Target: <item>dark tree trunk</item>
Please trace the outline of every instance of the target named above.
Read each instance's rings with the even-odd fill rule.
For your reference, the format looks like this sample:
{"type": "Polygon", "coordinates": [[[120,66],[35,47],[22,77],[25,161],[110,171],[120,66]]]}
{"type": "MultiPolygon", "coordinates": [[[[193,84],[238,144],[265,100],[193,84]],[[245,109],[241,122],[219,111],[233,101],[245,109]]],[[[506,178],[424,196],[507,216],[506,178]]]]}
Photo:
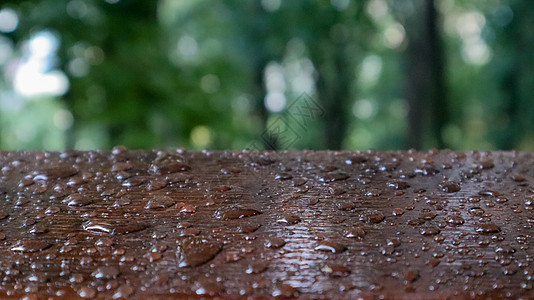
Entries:
{"type": "MultiPolygon", "coordinates": [[[[68,91],[63,97],[63,100],[71,113],[73,117],[73,122],[71,126],[66,130],[65,135],[65,145],[64,145],[66,149],[75,149],[77,138],[76,132],[77,132],[79,125],[79,119],[75,110],[72,104],[75,100],[72,91],[68,91]]],[[[71,83],[72,85],[72,80],[71,83]]]]}
{"type": "Polygon", "coordinates": [[[252,62],[253,68],[253,83],[252,90],[255,106],[255,114],[259,116],[262,127],[256,140],[259,143],[251,146],[260,147],[269,150],[278,150],[278,144],[275,136],[268,133],[269,112],[265,106],[266,88],[264,78],[264,72],[266,67],[269,62],[277,58],[277,53],[272,53],[265,44],[270,34],[269,28],[265,26],[266,13],[262,7],[260,1],[252,2],[245,6],[246,10],[245,14],[251,17],[247,19],[246,24],[250,24],[250,27],[245,29],[244,34],[251,48],[249,55],[253,58],[252,62]]]}
{"type": "Polygon", "coordinates": [[[260,134],[261,145],[256,145],[262,147],[268,150],[277,150],[278,145],[276,140],[272,136],[267,133],[268,129],[268,125],[269,113],[265,106],[265,102],[266,91],[264,81],[264,74],[265,68],[267,64],[267,60],[261,60],[254,69],[254,78],[253,95],[256,107],[256,112],[260,117],[262,125],[262,130],[260,134]]]}
{"type": "Polygon", "coordinates": [[[408,44],[406,51],[406,98],[409,104],[409,123],[408,146],[417,149],[433,147],[441,148],[446,147],[442,138],[442,130],[447,119],[446,94],[444,79],[444,67],[441,42],[438,27],[438,16],[433,0],[415,0],[415,13],[406,20],[408,44]]]}
{"type": "Polygon", "coordinates": [[[345,48],[343,44],[335,47],[329,47],[332,52],[328,58],[316,58],[315,61],[319,74],[317,84],[317,91],[320,103],[325,111],[324,119],[322,120],[324,137],[323,144],[319,147],[333,150],[337,150],[342,148],[347,129],[350,94],[350,83],[352,78],[351,69],[347,63],[348,61],[345,56],[345,48]]]}
{"type": "MultiPolygon", "coordinates": [[[[496,42],[500,44],[500,50],[504,52],[496,52],[495,57],[506,57],[508,63],[504,67],[500,66],[500,69],[496,69],[496,73],[501,75],[499,82],[499,86],[502,92],[501,106],[507,120],[508,120],[500,130],[495,142],[498,149],[509,150],[516,148],[521,148],[522,141],[532,133],[530,130],[534,124],[532,100],[533,95],[532,88],[534,85],[534,77],[531,70],[534,66],[531,53],[532,46],[534,43],[534,37],[531,33],[530,29],[534,24],[532,17],[534,11],[531,4],[516,1],[511,3],[512,10],[516,13],[510,23],[506,27],[502,28],[496,42]]],[[[503,116],[498,116],[501,120],[503,116]]]]}
{"type": "Polygon", "coordinates": [[[500,134],[500,138],[496,142],[497,149],[510,150],[517,146],[523,134],[522,126],[523,120],[520,105],[521,98],[519,94],[519,87],[520,77],[518,72],[521,68],[516,61],[510,69],[506,71],[501,82],[501,88],[504,92],[504,102],[503,100],[504,110],[508,118],[509,122],[504,134],[500,134]]]}

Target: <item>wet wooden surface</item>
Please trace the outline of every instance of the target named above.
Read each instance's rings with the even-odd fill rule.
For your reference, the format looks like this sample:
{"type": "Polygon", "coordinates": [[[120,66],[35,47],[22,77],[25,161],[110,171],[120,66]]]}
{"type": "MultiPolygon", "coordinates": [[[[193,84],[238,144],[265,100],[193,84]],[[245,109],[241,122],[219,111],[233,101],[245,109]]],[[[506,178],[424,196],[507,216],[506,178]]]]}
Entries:
{"type": "Polygon", "coordinates": [[[112,152],[0,152],[0,296],[26,296],[30,299],[54,297],[122,298],[190,298],[199,297],[229,299],[305,298],[342,299],[410,299],[533,298],[534,251],[529,246],[533,232],[534,154],[518,152],[315,152],[311,151],[265,152],[246,151],[242,152],[132,151],[117,146],[112,152]]]}

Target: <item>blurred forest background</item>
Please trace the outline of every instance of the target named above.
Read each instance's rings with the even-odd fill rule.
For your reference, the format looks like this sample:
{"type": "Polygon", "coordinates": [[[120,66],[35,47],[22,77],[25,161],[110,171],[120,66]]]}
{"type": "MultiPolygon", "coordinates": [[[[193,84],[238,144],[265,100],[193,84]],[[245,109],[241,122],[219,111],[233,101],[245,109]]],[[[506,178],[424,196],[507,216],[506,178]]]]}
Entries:
{"type": "Polygon", "coordinates": [[[261,148],[364,149],[450,148],[455,149],[511,149],[534,150],[534,4],[528,0],[255,0],[153,0],[1,0],[0,12],[0,149],[107,149],[118,144],[144,149],[177,147],[223,149],[261,148]],[[295,104],[310,108],[302,124],[289,109],[295,104]]]}

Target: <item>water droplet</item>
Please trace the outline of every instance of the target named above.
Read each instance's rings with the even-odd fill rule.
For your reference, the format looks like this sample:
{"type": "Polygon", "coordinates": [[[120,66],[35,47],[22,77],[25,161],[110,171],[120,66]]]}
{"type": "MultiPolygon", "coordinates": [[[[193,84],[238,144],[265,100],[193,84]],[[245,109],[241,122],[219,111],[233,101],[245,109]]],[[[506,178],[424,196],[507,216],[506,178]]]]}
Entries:
{"type": "Polygon", "coordinates": [[[395,208],[392,213],[395,216],[400,216],[404,214],[404,209],[400,208],[395,208]]]}
{"type": "Polygon", "coordinates": [[[194,238],[187,238],[180,243],[178,251],[179,261],[179,267],[194,267],[205,263],[212,259],[220,252],[222,248],[219,243],[209,241],[204,239],[194,238]]]}
{"type": "Polygon", "coordinates": [[[275,175],[274,179],[276,180],[280,180],[282,181],[291,179],[294,177],[291,174],[284,172],[283,173],[279,173],[275,175]]]}
{"type": "Polygon", "coordinates": [[[336,202],[336,207],[340,210],[346,211],[354,209],[356,206],[356,204],[354,202],[350,201],[340,201],[336,202]]]}
{"type": "Polygon", "coordinates": [[[118,162],[114,164],[113,163],[111,170],[113,172],[118,172],[127,171],[133,168],[133,165],[127,162],[118,162]]]}
{"type": "Polygon", "coordinates": [[[368,159],[365,156],[361,155],[355,155],[357,156],[353,156],[345,160],[345,163],[348,165],[352,165],[361,164],[367,162],[368,159]]]}
{"type": "Polygon", "coordinates": [[[343,244],[339,242],[330,240],[324,240],[326,241],[321,241],[318,246],[315,247],[315,250],[325,251],[329,251],[333,253],[338,253],[342,252],[346,250],[346,246],[343,244]]]}
{"type": "Polygon", "coordinates": [[[309,206],[313,206],[317,204],[319,201],[319,199],[318,199],[314,197],[315,198],[309,198],[308,200],[308,204],[309,206]]]}
{"type": "Polygon", "coordinates": [[[493,190],[482,190],[477,193],[481,196],[485,196],[496,197],[501,196],[501,193],[497,191],[493,190]]]}
{"type": "Polygon", "coordinates": [[[261,214],[261,212],[257,210],[253,209],[241,208],[230,209],[232,210],[222,211],[217,211],[215,216],[219,219],[225,220],[229,220],[240,219],[261,214]]]}
{"type": "Polygon", "coordinates": [[[167,186],[168,185],[167,181],[166,181],[162,179],[156,179],[152,180],[148,183],[147,188],[148,191],[156,191],[161,189],[167,186]]]}
{"type": "Polygon", "coordinates": [[[343,187],[334,186],[336,187],[329,187],[329,190],[328,188],[329,193],[335,196],[338,196],[343,194],[347,192],[346,191],[343,187]]]}
{"type": "Polygon", "coordinates": [[[29,252],[29,253],[41,251],[51,246],[51,244],[45,241],[41,240],[23,240],[18,242],[18,243],[11,247],[10,251],[23,252],[29,252]]]}
{"type": "Polygon", "coordinates": [[[96,241],[98,242],[95,242],[95,246],[98,247],[109,247],[113,245],[113,241],[109,238],[101,238],[96,241]]]}
{"type": "Polygon", "coordinates": [[[84,277],[83,275],[78,273],[79,274],[73,274],[69,279],[70,282],[75,283],[82,283],[84,281],[84,277]]]}
{"type": "Polygon", "coordinates": [[[46,233],[47,231],[46,227],[45,227],[41,225],[36,225],[30,229],[29,233],[34,234],[39,234],[46,233]]]}
{"type": "Polygon", "coordinates": [[[480,216],[484,215],[485,211],[481,208],[477,206],[476,206],[469,208],[469,213],[472,215],[476,216],[480,216]]]}
{"type": "Polygon", "coordinates": [[[186,228],[181,230],[180,231],[179,236],[184,237],[189,237],[196,236],[200,234],[200,230],[196,228],[186,228]]]}
{"type": "MultiPolygon", "coordinates": [[[[115,178],[120,181],[125,181],[135,175],[134,174],[122,171],[115,174],[115,178]]],[[[127,182],[123,183],[123,186],[137,186],[141,184],[141,183],[138,184],[127,182]]]]}
{"type": "Polygon", "coordinates": [[[177,224],[177,228],[188,228],[192,227],[193,224],[189,222],[183,221],[185,222],[179,222],[181,223],[177,224]]]}
{"type": "Polygon", "coordinates": [[[415,270],[409,270],[404,272],[403,273],[403,277],[406,282],[410,283],[416,281],[419,277],[419,271],[415,270]]]}
{"type": "Polygon", "coordinates": [[[118,156],[122,154],[125,154],[128,150],[126,146],[122,145],[117,145],[112,148],[112,153],[114,156],[118,156]]]}
{"type": "Polygon", "coordinates": [[[126,298],[127,298],[133,294],[134,290],[131,286],[127,285],[122,285],[118,287],[112,297],[113,299],[126,298]]]}
{"type": "Polygon", "coordinates": [[[50,206],[52,207],[48,207],[45,211],[45,214],[50,215],[56,214],[60,212],[62,210],[59,207],[55,206],[50,206]]]}
{"type": "Polygon", "coordinates": [[[281,284],[280,287],[279,287],[272,292],[272,296],[275,297],[287,297],[289,298],[298,297],[299,293],[299,290],[295,287],[289,284],[281,284]]]}
{"type": "Polygon", "coordinates": [[[498,203],[503,203],[508,202],[508,198],[504,196],[503,197],[502,195],[497,197],[496,196],[495,201],[498,203]]]}
{"type": "Polygon", "coordinates": [[[161,259],[162,255],[163,254],[159,253],[150,252],[142,256],[147,259],[148,259],[149,262],[154,262],[160,259],[161,259]]]}
{"type": "Polygon", "coordinates": [[[87,298],[93,298],[95,297],[97,292],[96,291],[94,288],[86,287],[81,287],[77,292],[80,297],[87,298]]]}
{"type": "Polygon", "coordinates": [[[183,172],[191,170],[190,166],[184,163],[180,162],[168,162],[170,163],[160,164],[161,165],[153,164],[151,165],[149,171],[154,174],[167,174],[179,172],[183,172]]]}
{"type": "Polygon", "coordinates": [[[265,262],[255,262],[253,263],[248,265],[247,269],[244,271],[248,274],[258,274],[263,272],[268,269],[268,264],[265,262]]]}
{"type": "Polygon", "coordinates": [[[149,226],[143,223],[128,222],[130,223],[113,223],[97,221],[89,221],[83,224],[83,229],[89,231],[97,233],[104,233],[114,235],[118,235],[131,233],[140,231],[145,229],[149,226]]]}
{"type": "Polygon", "coordinates": [[[136,187],[141,185],[145,183],[148,179],[145,177],[139,176],[135,176],[137,177],[132,177],[127,179],[122,182],[122,186],[127,187],[136,187]]]}
{"type": "Polygon", "coordinates": [[[466,221],[460,216],[451,216],[447,218],[447,222],[452,225],[461,225],[466,221]]]}
{"type": "Polygon", "coordinates": [[[379,197],[381,195],[382,191],[381,189],[369,188],[371,189],[368,189],[365,193],[366,196],[373,197],[379,197]]]}
{"type": "Polygon", "coordinates": [[[421,215],[420,216],[419,218],[423,220],[428,221],[433,220],[437,215],[435,213],[431,212],[423,212],[419,214],[421,215]]]}
{"type": "Polygon", "coordinates": [[[511,246],[506,245],[504,246],[498,247],[495,251],[496,253],[501,254],[512,254],[516,252],[516,249],[511,246]]]}
{"type": "Polygon", "coordinates": [[[131,204],[131,200],[127,197],[124,197],[117,199],[113,204],[114,207],[122,207],[131,204]]]}
{"type": "Polygon", "coordinates": [[[436,174],[439,173],[439,170],[438,170],[433,167],[429,166],[424,166],[426,167],[416,168],[414,171],[414,173],[423,175],[424,176],[431,176],[436,174]]]}
{"type": "Polygon", "coordinates": [[[425,220],[420,218],[415,218],[417,219],[411,219],[407,221],[407,224],[413,226],[417,226],[421,225],[425,223],[425,220]]]}
{"type": "Polygon", "coordinates": [[[150,209],[167,208],[175,204],[176,202],[175,200],[168,196],[157,196],[149,200],[145,206],[146,209],[150,209]]]}
{"type": "MultiPolygon", "coordinates": [[[[20,181],[19,186],[20,187],[25,187],[30,186],[36,182],[33,180],[45,180],[49,179],[44,175],[40,177],[37,177],[37,179],[29,177],[30,178],[24,178],[20,181]]],[[[29,174],[28,176],[30,176],[29,174]]]]}
{"type": "Polygon", "coordinates": [[[36,222],[35,220],[31,218],[28,218],[24,220],[22,224],[23,227],[27,227],[35,224],[36,222]]]}
{"type": "Polygon", "coordinates": [[[525,176],[523,174],[517,173],[512,175],[512,180],[516,182],[522,182],[526,180],[525,176]]]}
{"type": "Polygon", "coordinates": [[[93,202],[89,197],[79,194],[70,194],[65,200],[68,206],[85,206],[90,204],[93,202]]]}
{"type": "Polygon", "coordinates": [[[350,281],[343,281],[339,283],[339,287],[338,290],[342,292],[346,292],[351,290],[356,286],[350,281]]]}
{"type": "Polygon", "coordinates": [[[478,166],[479,169],[481,169],[485,170],[490,169],[494,167],[494,163],[493,160],[489,159],[481,162],[480,163],[478,166]]]}
{"type": "Polygon", "coordinates": [[[331,182],[344,180],[349,178],[350,177],[348,174],[341,172],[330,172],[320,177],[319,180],[322,182],[328,183],[331,182]]]}
{"type": "Polygon", "coordinates": [[[360,220],[369,223],[374,223],[374,224],[382,222],[385,218],[385,217],[381,211],[375,210],[370,210],[365,212],[360,215],[360,220]]]}
{"type": "Polygon", "coordinates": [[[238,232],[243,233],[250,233],[254,232],[261,227],[261,224],[242,224],[238,226],[238,232]]]}
{"type": "Polygon", "coordinates": [[[363,228],[359,227],[355,227],[348,229],[343,232],[343,235],[348,238],[356,238],[360,239],[364,237],[366,233],[365,232],[363,228]]]}
{"type": "Polygon", "coordinates": [[[231,190],[231,187],[227,185],[217,185],[210,188],[209,191],[214,192],[222,193],[231,190]]]}
{"type": "Polygon", "coordinates": [[[116,278],[119,274],[119,269],[113,266],[103,266],[98,268],[90,274],[95,278],[100,279],[111,279],[116,278]]]}
{"type": "Polygon", "coordinates": [[[496,233],[500,231],[501,230],[500,227],[492,223],[484,223],[486,224],[481,224],[476,227],[476,232],[480,233],[481,234],[487,234],[496,233]]]}
{"type": "Polygon", "coordinates": [[[243,255],[241,251],[234,250],[232,251],[227,251],[225,254],[225,261],[228,262],[235,262],[240,260],[243,259],[243,255]]]}
{"type": "Polygon", "coordinates": [[[166,251],[168,247],[167,244],[159,242],[155,244],[150,248],[150,252],[162,253],[166,251]]]}
{"type": "Polygon", "coordinates": [[[457,192],[461,190],[460,184],[454,181],[444,181],[439,184],[440,189],[444,192],[449,193],[453,193],[457,192]]]}
{"type": "Polygon", "coordinates": [[[284,239],[277,237],[271,237],[273,238],[269,238],[265,243],[265,246],[268,248],[273,248],[275,249],[283,247],[286,243],[284,239]]]}
{"type": "Polygon", "coordinates": [[[302,219],[298,216],[294,214],[287,214],[289,215],[282,216],[277,219],[276,222],[281,224],[288,225],[293,225],[299,223],[301,220],[302,219]]]}
{"type": "Polygon", "coordinates": [[[428,226],[420,228],[420,233],[425,236],[431,236],[439,234],[441,231],[438,227],[434,226],[428,226]]]}
{"type": "Polygon", "coordinates": [[[45,184],[41,184],[37,186],[34,191],[35,194],[41,194],[47,191],[48,187],[49,186],[45,184]]]}
{"type": "Polygon", "coordinates": [[[400,238],[396,237],[392,237],[387,240],[387,245],[390,246],[397,247],[401,245],[401,241],[400,238]]]}
{"type": "Polygon", "coordinates": [[[180,212],[187,213],[195,213],[196,211],[196,206],[190,204],[186,204],[181,207],[180,212]]]}
{"type": "Polygon", "coordinates": [[[439,265],[440,264],[440,260],[435,258],[431,258],[428,260],[428,264],[433,267],[435,267],[439,265]]]}
{"type": "Polygon", "coordinates": [[[241,170],[237,168],[231,168],[229,169],[223,168],[219,171],[223,174],[228,175],[237,174],[241,173],[241,170]]]}
{"type": "Polygon", "coordinates": [[[78,173],[77,169],[73,167],[65,167],[61,166],[63,167],[57,167],[44,169],[40,171],[34,176],[34,180],[47,180],[50,178],[57,179],[66,178],[74,175],[78,173]]]}
{"type": "Polygon", "coordinates": [[[331,263],[326,265],[320,270],[331,277],[337,278],[338,277],[345,277],[349,275],[350,275],[350,270],[346,267],[342,265],[338,264],[331,264],[331,263]]]}
{"type": "Polygon", "coordinates": [[[197,287],[198,286],[194,292],[198,295],[207,296],[211,296],[211,297],[215,296],[219,294],[223,291],[223,289],[220,284],[214,281],[210,280],[203,280],[196,283],[197,287]]]}
{"type": "Polygon", "coordinates": [[[392,188],[396,190],[403,190],[409,188],[410,186],[407,182],[403,181],[395,180],[397,181],[391,181],[387,183],[388,187],[392,188]]]}
{"type": "Polygon", "coordinates": [[[302,178],[296,178],[292,180],[292,186],[297,187],[304,185],[307,181],[306,179],[302,178]]]}

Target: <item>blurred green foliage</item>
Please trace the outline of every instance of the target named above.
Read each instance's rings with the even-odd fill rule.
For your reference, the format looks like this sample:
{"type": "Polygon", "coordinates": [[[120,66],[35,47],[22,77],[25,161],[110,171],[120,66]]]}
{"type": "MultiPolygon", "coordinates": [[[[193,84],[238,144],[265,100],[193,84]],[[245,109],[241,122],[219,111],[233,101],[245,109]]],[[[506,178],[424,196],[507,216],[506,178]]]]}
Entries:
{"type": "Polygon", "coordinates": [[[197,149],[288,148],[339,149],[393,149],[445,147],[453,149],[534,149],[534,50],[534,7],[529,1],[513,0],[370,0],[292,1],[270,0],[178,0],[141,1],[137,0],[4,0],[0,8],[0,147],[4,149],[83,149],[108,148],[118,144],[144,149],[182,147],[197,149]],[[309,116],[304,127],[290,110],[291,105],[307,97],[323,113],[309,116]]]}

